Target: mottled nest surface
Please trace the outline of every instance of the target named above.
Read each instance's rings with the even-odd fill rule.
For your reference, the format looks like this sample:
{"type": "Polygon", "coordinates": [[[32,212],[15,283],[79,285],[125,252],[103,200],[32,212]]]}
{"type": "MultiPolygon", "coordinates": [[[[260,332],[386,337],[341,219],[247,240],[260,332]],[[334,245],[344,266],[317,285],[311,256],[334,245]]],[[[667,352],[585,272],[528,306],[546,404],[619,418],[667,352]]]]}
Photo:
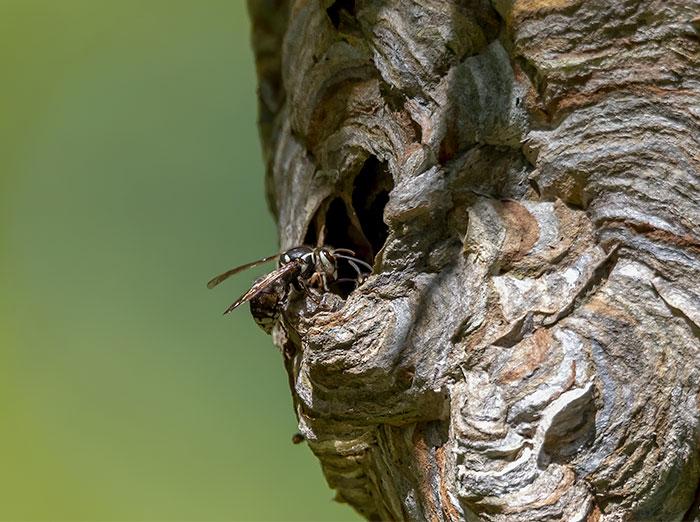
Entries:
{"type": "Polygon", "coordinates": [[[698,518],[700,350],[700,212],[698,188],[700,120],[697,1],[425,0],[251,1],[268,194],[284,248],[304,243],[350,248],[375,268],[362,286],[326,296],[322,307],[303,299],[292,302],[274,336],[283,349],[300,428],[339,498],[372,520],[673,520],[698,518]]]}

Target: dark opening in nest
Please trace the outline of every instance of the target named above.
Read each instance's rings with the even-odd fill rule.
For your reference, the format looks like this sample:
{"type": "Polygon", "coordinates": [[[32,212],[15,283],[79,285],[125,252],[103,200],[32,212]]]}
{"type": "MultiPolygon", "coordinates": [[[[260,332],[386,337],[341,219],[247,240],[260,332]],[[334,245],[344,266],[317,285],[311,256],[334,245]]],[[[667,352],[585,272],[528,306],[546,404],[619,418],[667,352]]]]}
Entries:
{"type": "MultiPolygon", "coordinates": [[[[370,156],[365,162],[355,178],[352,186],[351,205],[340,196],[334,196],[322,204],[310,224],[304,242],[310,245],[318,245],[321,234],[323,244],[331,247],[349,249],[355,252],[355,257],[373,266],[375,255],[383,246],[388,236],[388,228],[383,219],[384,208],[389,199],[389,194],[393,187],[393,181],[385,163],[379,162],[376,157],[370,156]]],[[[357,274],[347,261],[339,262],[339,279],[357,279],[357,274]]],[[[350,282],[339,282],[332,290],[345,297],[357,286],[350,282]]]]}

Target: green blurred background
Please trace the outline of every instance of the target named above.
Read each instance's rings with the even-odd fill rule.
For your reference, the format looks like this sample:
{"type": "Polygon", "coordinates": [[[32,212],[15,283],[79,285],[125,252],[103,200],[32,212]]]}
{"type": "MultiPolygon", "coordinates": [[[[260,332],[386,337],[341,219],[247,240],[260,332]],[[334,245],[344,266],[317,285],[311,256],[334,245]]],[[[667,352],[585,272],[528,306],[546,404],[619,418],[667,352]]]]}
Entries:
{"type": "Polygon", "coordinates": [[[291,445],[296,426],[281,356],[243,308],[225,319],[220,313],[254,279],[254,270],[211,292],[204,283],[219,271],[277,250],[276,230],[264,202],[263,173],[256,123],[255,80],[247,14],[242,0],[42,0],[0,0],[0,520],[358,520],[350,508],[334,502],[317,462],[306,446],[291,445]]]}

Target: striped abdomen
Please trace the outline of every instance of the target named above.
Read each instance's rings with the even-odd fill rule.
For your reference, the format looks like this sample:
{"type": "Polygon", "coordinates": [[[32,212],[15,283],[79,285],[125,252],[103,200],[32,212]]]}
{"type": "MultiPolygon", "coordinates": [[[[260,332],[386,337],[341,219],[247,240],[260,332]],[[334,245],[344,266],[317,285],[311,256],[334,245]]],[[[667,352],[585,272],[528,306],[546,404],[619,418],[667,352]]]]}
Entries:
{"type": "Polygon", "coordinates": [[[278,280],[271,284],[261,291],[258,295],[251,299],[249,303],[251,313],[255,321],[267,334],[271,334],[273,327],[283,312],[287,296],[289,284],[284,280],[278,280]]]}

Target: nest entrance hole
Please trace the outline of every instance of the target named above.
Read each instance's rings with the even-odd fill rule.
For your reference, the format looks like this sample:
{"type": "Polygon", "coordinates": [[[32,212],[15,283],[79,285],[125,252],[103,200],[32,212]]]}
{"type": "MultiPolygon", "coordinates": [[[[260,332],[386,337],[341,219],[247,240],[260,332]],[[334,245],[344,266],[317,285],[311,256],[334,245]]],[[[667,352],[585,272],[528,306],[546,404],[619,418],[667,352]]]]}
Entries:
{"type": "Polygon", "coordinates": [[[355,12],[355,0],[335,0],[326,10],[326,12],[335,29],[338,29],[341,23],[341,11],[345,11],[350,16],[354,16],[355,12]]]}
{"type": "MultiPolygon", "coordinates": [[[[355,252],[355,256],[373,266],[375,256],[384,245],[388,236],[388,227],[383,219],[383,213],[393,186],[393,180],[385,163],[371,155],[365,162],[353,181],[350,197],[346,194],[332,196],[320,206],[309,225],[305,239],[306,244],[317,245],[321,242],[325,245],[336,248],[346,248],[355,252]]],[[[357,274],[347,262],[339,263],[339,278],[355,279],[357,274]]],[[[337,293],[345,297],[356,287],[353,283],[338,283],[337,293]]]]}
{"type": "Polygon", "coordinates": [[[388,236],[388,227],[383,218],[384,209],[389,200],[389,194],[394,187],[393,179],[388,170],[386,163],[381,162],[374,156],[370,156],[364,163],[353,184],[352,203],[361,225],[362,230],[372,249],[372,262],[377,253],[384,245],[388,236]]]}

